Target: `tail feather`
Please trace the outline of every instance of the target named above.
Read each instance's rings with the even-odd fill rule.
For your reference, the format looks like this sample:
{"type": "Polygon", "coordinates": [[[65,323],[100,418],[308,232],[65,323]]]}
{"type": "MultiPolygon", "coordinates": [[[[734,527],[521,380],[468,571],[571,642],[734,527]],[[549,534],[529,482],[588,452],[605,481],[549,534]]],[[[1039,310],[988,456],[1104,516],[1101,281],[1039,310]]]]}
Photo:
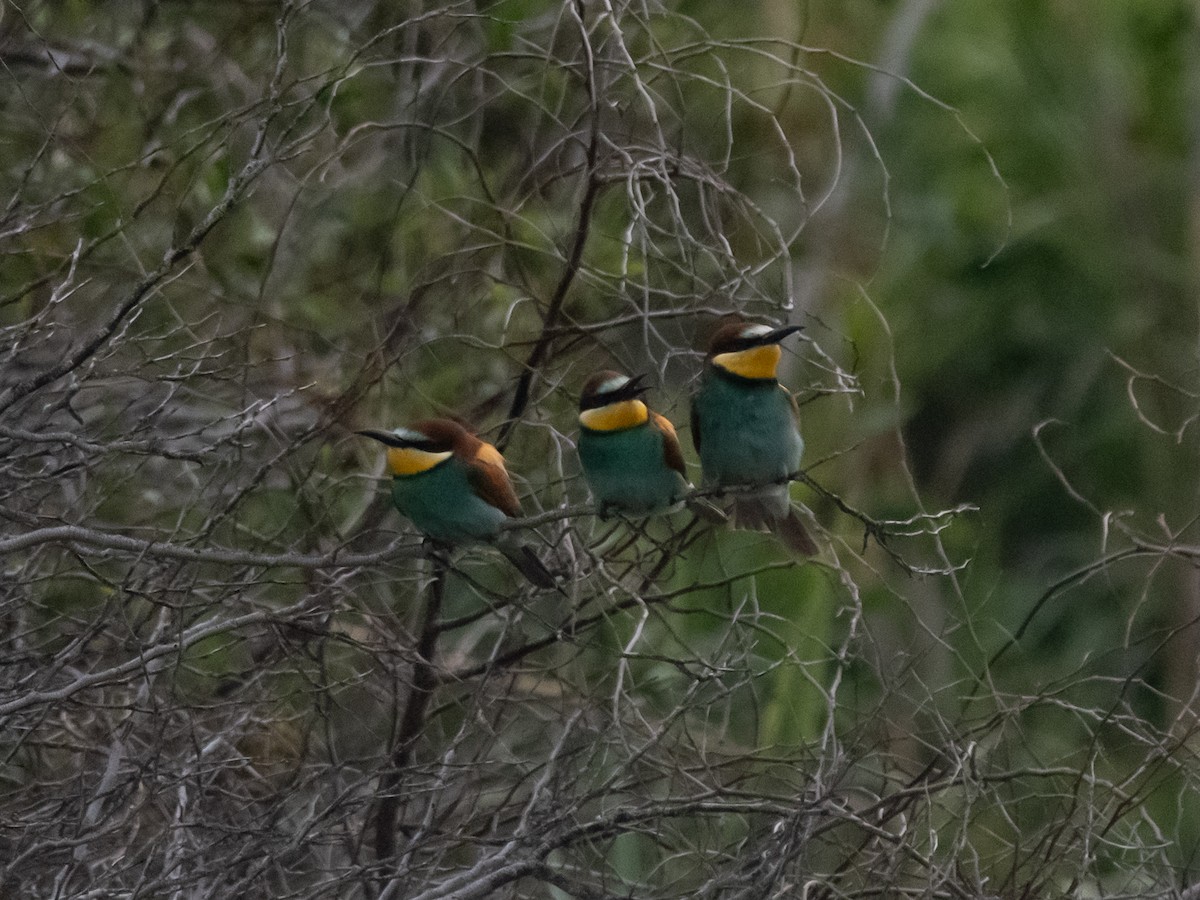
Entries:
{"type": "Polygon", "coordinates": [[[729,517],[724,511],[706,499],[697,497],[689,497],[685,502],[688,510],[698,519],[714,524],[727,524],[729,517]]]}
{"type": "Polygon", "coordinates": [[[556,583],[553,575],[533,550],[528,545],[503,543],[496,546],[505,556],[522,574],[529,581],[536,586],[543,589],[550,589],[555,587],[556,583]]]}
{"type": "Polygon", "coordinates": [[[787,517],[777,522],[776,533],[784,543],[793,553],[807,557],[815,556],[819,552],[798,511],[794,506],[790,506],[787,517]]]}
{"type": "Polygon", "coordinates": [[[743,530],[770,531],[775,516],[769,514],[768,505],[761,496],[744,495],[735,497],[732,504],[731,518],[735,527],[743,530]]]}
{"type": "Polygon", "coordinates": [[[742,529],[770,532],[780,539],[789,550],[795,554],[807,557],[817,555],[819,549],[810,535],[798,511],[785,492],[773,492],[769,494],[762,493],[744,494],[735,497],[733,503],[733,519],[735,526],[742,529]]]}

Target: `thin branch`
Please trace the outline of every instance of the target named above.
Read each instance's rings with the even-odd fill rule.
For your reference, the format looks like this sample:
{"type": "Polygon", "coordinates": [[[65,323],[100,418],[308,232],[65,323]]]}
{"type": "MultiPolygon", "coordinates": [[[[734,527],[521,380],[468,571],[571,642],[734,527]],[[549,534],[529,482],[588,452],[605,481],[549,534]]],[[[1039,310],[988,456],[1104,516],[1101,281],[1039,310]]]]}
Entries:
{"type": "Polygon", "coordinates": [[[585,186],[571,243],[560,278],[547,304],[541,334],[524,363],[505,422],[501,425],[495,445],[502,451],[507,444],[513,428],[524,413],[529,402],[532,384],[551,348],[567,294],[579,271],[585,246],[589,235],[594,206],[603,182],[598,176],[597,163],[600,137],[595,62],[585,22],[586,9],[583,0],[574,0],[573,10],[579,31],[585,59],[584,81],[588,96],[589,118],[589,133],[586,153],[585,186]]]}
{"type": "Polygon", "coordinates": [[[396,819],[402,798],[401,792],[416,742],[424,728],[426,707],[438,681],[435,672],[436,643],[440,631],[438,624],[445,595],[447,567],[435,553],[429,555],[433,571],[427,590],[415,652],[410,689],[390,756],[390,765],[381,778],[374,826],[376,859],[383,863],[392,860],[396,850],[396,819]]]}

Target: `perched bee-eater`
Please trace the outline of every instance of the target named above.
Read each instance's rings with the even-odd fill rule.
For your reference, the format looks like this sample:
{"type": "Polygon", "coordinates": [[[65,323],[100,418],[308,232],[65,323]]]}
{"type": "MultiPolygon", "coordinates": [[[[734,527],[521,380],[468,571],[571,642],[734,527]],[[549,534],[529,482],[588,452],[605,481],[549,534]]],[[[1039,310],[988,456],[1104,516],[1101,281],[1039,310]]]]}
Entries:
{"type": "Polygon", "coordinates": [[[641,384],[644,375],[628,377],[612,370],[595,373],[585,384],[579,402],[580,432],[578,450],[585,477],[602,516],[614,511],[634,516],[642,516],[665,511],[682,502],[689,489],[683,456],[675,430],[669,420],[649,409],[641,398],[649,388],[641,384]]]}
{"type": "Polygon", "coordinates": [[[356,432],[387,445],[387,465],[393,477],[392,498],[397,509],[431,540],[453,545],[477,542],[492,543],[532,582],[542,588],[554,587],[554,579],[534,552],[516,539],[514,535],[501,533],[500,524],[522,513],[500,451],[452,420],[431,418],[390,432],[370,430],[356,432]]]}
{"type": "Polygon", "coordinates": [[[721,326],[711,339],[699,390],[692,400],[692,437],[700,458],[704,485],[712,487],[759,486],[752,490],[735,492],[732,512],[737,526],[774,532],[793,552],[812,556],[818,551],[789,497],[788,477],[798,472],[804,444],[798,428],[798,410],[792,397],[777,381],[777,369],[781,356],[780,341],[802,329],[802,325],[777,328],[739,321],[721,326]]]}

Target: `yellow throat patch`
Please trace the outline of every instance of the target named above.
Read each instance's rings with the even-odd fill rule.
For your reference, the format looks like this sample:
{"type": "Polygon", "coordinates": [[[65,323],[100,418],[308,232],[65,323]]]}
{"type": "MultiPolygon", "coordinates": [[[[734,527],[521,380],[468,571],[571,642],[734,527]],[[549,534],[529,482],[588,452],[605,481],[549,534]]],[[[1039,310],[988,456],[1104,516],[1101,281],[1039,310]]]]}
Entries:
{"type": "Polygon", "coordinates": [[[400,448],[391,447],[387,451],[387,464],[392,476],[405,476],[418,474],[429,470],[452,456],[452,451],[436,452],[426,451],[410,447],[400,448]]]}
{"type": "Polygon", "coordinates": [[[783,353],[778,344],[769,344],[738,351],[719,354],[713,357],[712,362],[721,368],[735,375],[749,379],[772,379],[776,377],[777,367],[783,353]]]}
{"type": "Polygon", "coordinates": [[[640,425],[648,420],[648,409],[641,400],[633,399],[609,404],[605,406],[581,412],[579,416],[580,423],[587,429],[595,431],[619,431],[640,425]]]}

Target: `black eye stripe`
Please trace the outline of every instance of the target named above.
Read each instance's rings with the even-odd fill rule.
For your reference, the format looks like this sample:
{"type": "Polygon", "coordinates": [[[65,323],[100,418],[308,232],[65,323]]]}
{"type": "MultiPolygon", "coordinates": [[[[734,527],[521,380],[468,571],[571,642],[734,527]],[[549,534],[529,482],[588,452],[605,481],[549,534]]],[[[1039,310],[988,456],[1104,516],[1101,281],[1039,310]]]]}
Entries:
{"type": "Polygon", "coordinates": [[[585,411],[598,408],[608,404],[609,400],[606,395],[596,394],[582,399],[580,405],[581,411],[585,411]]]}
{"type": "Polygon", "coordinates": [[[397,449],[410,449],[432,453],[443,452],[452,448],[443,443],[427,438],[419,439],[399,438],[397,437],[387,443],[397,449]]]}
{"type": "Polygon", "coordinates": [[[733,353],[740,352],[758,347],[781,344],[784,339],[803,330],[803,326],[792,325],[752,335],[732,335],[728,337],[722,337],[710,350],[710,354],[733,353]]]}
{"type": "Polygon", "coordinates": [[[615,403],[635,399],[646,393],[647,387],[632,382],[615,389],[594,394],[581,400],[580,409],[584,411],[603,407],[615,403]]]}
{"type": "MultiPolygon", "coordinates": [[[[437,440],[423,436],[412,438],[393,433],[373,430],[363,430],[355,433],[374,439],[394,449],[413,449],[425,452],[437,453],[449,451],[453,449],[451,442],[444,440],[437,440]]],[[[413,433],[406,430],[406,434],[413,433]]]]}
{"type": "Polygon", "coordinates": [[[769,333],[763,335],[733,339],[727,342],[725,348],[719,352],[739,352],[765,346],[778,345],[781,339],[779,336],[769,333]]]}
{"type": "Polygon", "coordinates": [[[760,338],[737,338],[723,342],[722,346],[718,348],[717,353],[735,353],[772,343],[771,341],[765,341],[760,338]]]}

